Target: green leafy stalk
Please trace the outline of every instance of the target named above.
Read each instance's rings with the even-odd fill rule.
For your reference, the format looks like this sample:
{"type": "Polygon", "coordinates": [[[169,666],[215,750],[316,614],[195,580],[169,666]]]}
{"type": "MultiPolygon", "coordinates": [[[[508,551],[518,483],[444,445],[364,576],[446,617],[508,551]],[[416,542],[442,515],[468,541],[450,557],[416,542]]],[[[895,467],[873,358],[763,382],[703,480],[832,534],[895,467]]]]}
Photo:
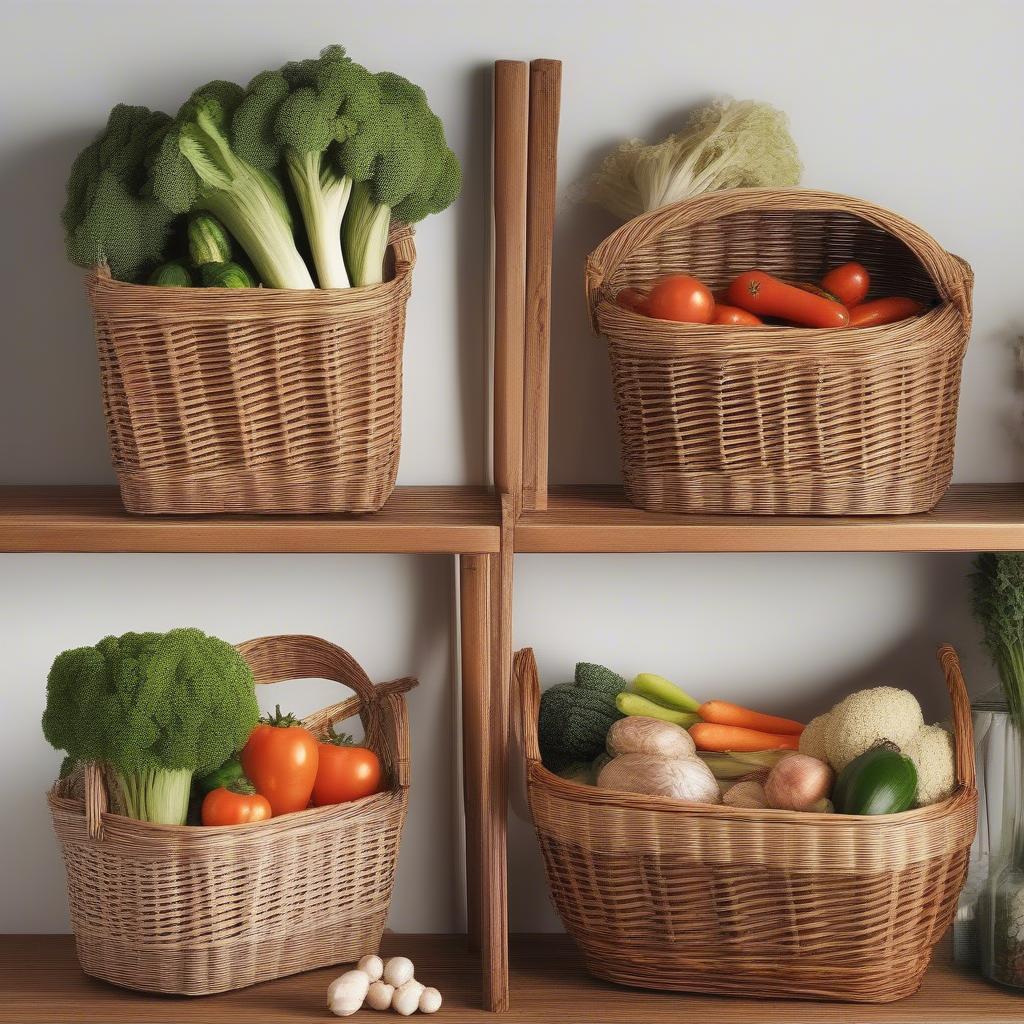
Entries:
{"type": "Polygon", "coordinates": [[[391,207],[383,203],[375,203],[372,198],[370,188],[366,183],[356,183],[352,189],[342,235],[344,251],[348,260],[352,284],[362,286],[380,283],[383,279],[383,266],[391,217],[391,207]]]}
{"type": "Polygon", "coordinates": [[[193,773],[187,769],[168,770],[158,769],[144,769],[133,772],[119,772],[115,770],[108,771],[108,779],[113,780],[117,788],[114,802],[119,812],[129,817],[154,823],[179,825],[185,822],[193,773]]]}
{"type": "Polygon", "coordinates": [[[338,174],[321,153],[299,153],[290,149],[286,151],[285,162],[305,227],[320,287],[325,288],[346,288],[351,285],[340,246],[341,229],[352,186],[351,178],[338,174]]]}

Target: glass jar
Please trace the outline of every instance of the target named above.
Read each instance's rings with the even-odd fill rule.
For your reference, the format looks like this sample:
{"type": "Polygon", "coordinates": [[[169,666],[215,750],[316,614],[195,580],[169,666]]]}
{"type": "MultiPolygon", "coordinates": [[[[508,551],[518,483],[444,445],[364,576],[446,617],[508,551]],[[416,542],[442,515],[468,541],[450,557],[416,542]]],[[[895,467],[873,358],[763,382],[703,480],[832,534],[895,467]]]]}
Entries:
{"type": "Polygon", "coordinates": [[[997,833],[993,836],[989,822],[991,844],[987,875],[978,898],[976,913],[981,971],[992,980],[1024,989],[1024,731],[1005,713],[996,717],[995,723],[1004,731],[1003,763],[993,767],[993,787],[989,791],[986,778],[986,810],[1000,808],[997,833]],[[995,793],[995,782],[1001,782],[1001,793],[995,793]]]}

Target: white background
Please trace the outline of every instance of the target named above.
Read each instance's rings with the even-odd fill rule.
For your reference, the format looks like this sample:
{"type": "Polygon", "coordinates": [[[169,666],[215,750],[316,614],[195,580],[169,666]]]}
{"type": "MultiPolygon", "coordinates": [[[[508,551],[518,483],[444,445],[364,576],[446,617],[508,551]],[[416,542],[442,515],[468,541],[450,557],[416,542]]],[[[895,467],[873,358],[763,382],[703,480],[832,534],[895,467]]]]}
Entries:
{"type": "MultiPolygon", "coordinates": [[[[552,473],[558,482],[618,480],[616,441],[605,352],[589,331],[582,296],[582,259],[615,222],[568,193],[611,145],[632,135],[654,139],[679,126],[685,109],[715,94],[764,99],[788,111],[806,167],[805,184],[864,196],[916,220],[976,269],[976,324],[965,366],[955,474],[960,481],[1019,480],[1024,466],[1015,344],[1024,322],[1019,280],[1023,229],[1020,41],[1024,6],[1014,2],[694,2],[690,0],[341,3],[183,0],[173,2],[0,0],[0,207],[3,310],[0,346],[0,483],[111,482],[91,331],[80,271],[64,263],[58,217],[68,165],[118,100],[174,109],[195,84],[217,76],[239,79],[339,41],[373,70],[393,69],[424,85],[463,163],[467,187],[455,209],[422,225],[407,339],[402,483],[455,483],[487,480],[487,297],[490,64],[496,58],[557,57],[564,61],[552,381],[552,473]]],[[[375,679],[417,673],[422,686],[412,697],[414,792],[390,924],[401,931],[462,928],[451,598],[453,569],[448,559],[381,557],[0,555],[0,680],[6,735],[0,747],[0,931],[66,930],[62,871],[42,796],[60,761],[38,733],[46,671],[56,652],[116,632],[195,624],[233,641],[270,632],[314,632],[348,646],[375,679]]],[[[547,682],[567,678],[576,659],[602,661],[626,674],[648,669],[672,675],[699,695],[728,697],[783,714],[812,714],[854,684],[886,682],[915,688],[935,716],[945,708],[932,651],[944,639],[961,646],[973,690],[992,683],[965,602],[966,556],[705,555],[518,557],[515,642],[535,646],[547,682]]],[[[546,899],[531,833],[515,822],[511,840],[512,926],[519,930],[558,927],[546,899]]],[[[302,712],[334,699],[328,686],[308,684],[292,702],[302,712]]]]}

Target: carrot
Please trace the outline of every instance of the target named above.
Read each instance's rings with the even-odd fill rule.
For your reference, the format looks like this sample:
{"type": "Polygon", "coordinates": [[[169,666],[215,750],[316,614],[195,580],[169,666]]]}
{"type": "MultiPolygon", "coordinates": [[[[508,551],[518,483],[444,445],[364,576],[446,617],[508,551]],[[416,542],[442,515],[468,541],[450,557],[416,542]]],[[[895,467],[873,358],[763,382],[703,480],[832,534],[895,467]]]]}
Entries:
{"type": "Polygon", "coordinates": [[[753,270],[739,275],[730,285],[726,294],[727,302],[762,317],[778,317],[802,326],[822,328],[845,328],[849,321],[849,314],[846,308],[841,304],[780,280],[762,271],[753,270]]]}
{"type": "Polygon", "coordinates": [[[869,327],[889,324],[919,314],[924,308],[923,304],[907,297],[890,297],[874,300],[854,306],[850,311],[850,327],[869,327]]]}
{"type": "Polygon", "coordinates": [[[699,707],[697,712],[704,721],[723,726],[735,726],[773,734],[798,735],[803,731],[804,725],[796,721],[752,711],[730,702],[714,700],[706,702],[699,707]]]}
{"type": "Polygon", "coordinates": [[[702,722],[692,726],[688,731],[699,750],[722,752],[738,751],[743,752],[780,749],[797,750],[799,746],[799,736],[767,733],[733,726],[702,722]]]}

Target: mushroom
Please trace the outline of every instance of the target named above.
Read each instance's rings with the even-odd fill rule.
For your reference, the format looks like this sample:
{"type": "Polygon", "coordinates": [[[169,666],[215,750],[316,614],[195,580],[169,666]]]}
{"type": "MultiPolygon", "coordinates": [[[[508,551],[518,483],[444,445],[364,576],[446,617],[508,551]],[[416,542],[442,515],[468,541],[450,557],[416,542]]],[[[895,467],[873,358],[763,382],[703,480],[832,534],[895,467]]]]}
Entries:
{"type": "Polygon", "coordinates": [[[423,988],[419,1001],[419,1010],[424,1013],[431,1014],[436,1012],[441,1007],[442,1001],[442,997],[438,989],[431,987],[423,988]]]}
{"type": "Polygon", "coordinates": [[[408,1016],[419,1010],[420,998],[425,990],[424,986],[413,978],[411,978],[395,990],[391,1005],[393,1010],[402,1015],[408,1016]]]}
{"type": "Polygon", "coordinates": [[[380,980],[376,980],[370,984],[365,1002],[372,1009],[380,1011],[388,1009],[391,1005],[395,990],[393,986],[380,980]]]}
{"type": "Polygon", "coordinates": [[[383,974],[384,966],[383,960],[378,955],[372,954],[367,954],[360,959],[357,964],[357,969],[363,971],[370,979],[371,983],[380,980],[383,974]]]}
{"type": "Polygon", "coordinates": [[[414,978],[414,965],[410,959],[400,956],[390,958],[383,967],[383,981],[398,988],[414,978]]]}
{"type": "Polygon", "coordinates": [[[370,983],[370,979],[366,973],[361,970],[351,970],[336,978],[328,988],[327,997],[327,1004],[332,1013],[338,1016],[347,1016],[353,1014],[360,1009],[367,994],[370,983]]]}

